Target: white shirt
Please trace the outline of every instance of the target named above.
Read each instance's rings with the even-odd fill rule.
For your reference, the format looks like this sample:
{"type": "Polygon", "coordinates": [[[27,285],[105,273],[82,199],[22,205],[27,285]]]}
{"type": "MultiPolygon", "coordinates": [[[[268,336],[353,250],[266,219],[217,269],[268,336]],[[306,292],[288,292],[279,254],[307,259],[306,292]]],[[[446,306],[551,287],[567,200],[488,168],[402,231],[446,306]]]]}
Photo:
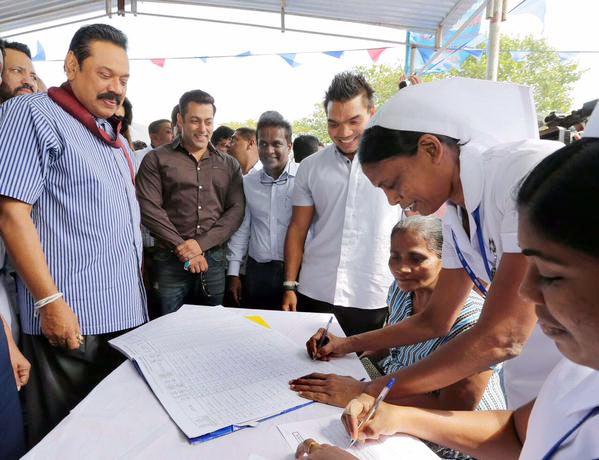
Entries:
{"type": "Polygon", "coordinates": [[[257,172],[262,171],[263,167],[263,165],[259,159],[254,165],[248,172],[248,175],[257,172]]]}
{"type": "Polygon", "coordinates": [[[6,322],[11,330],[14,340],[18,343],[19,333],[19,322],[17,313],[18,309],[16,299],[16,287],[15,282],[10,273],[12,269],[9,265],[7,253],[4,242],[0,237],[0,314],[6,322]]]}
{"type": "Polygon", "coordinates": [[[149,146],[142,149],[134,151],[135,162],[135,166],[136,172],[138,171],[142,161],[145,156],[151,151],[156,149],[155,147],[149,146]]]}
{"type": "MultiPolygon", "coordinates": [[[[532,410],[528,424],[526,439],[519,460],[535,460],[540,459],[569,431],[588,414],[590,410],[599,405],[599,372],[591,368],[576,364],[563,357],[543,385],[532,410]]],[[[599,458],[599,415],[595,415],[587,420],[562,443],[562,448],[556,452],[553,460],[579,459],[583,460],[599,458]]]]}
{"type": "Polygon", "coordinates": [[[297,174],[293,194],[293,206],[315,206],[315,211],[312,226],[312,238],[306,241],[299,281],[299,292],[311,298],[339,306],[373,309],[385,307],[388,288],[393,280],[388,267],[391,230],[400,218],[402,208],[389,205],[383,192],[373,186],[363,173],[357,157],[350,161],[336,149],[333,144],[301,161],[297,174]]]}
{"type": "MultiPolygon", "coordinates": [[[[515,200],[518,188],[524,177],[545,157],[562,146],[560,142],[533,140],[527,140],[497,146],[485,151],[467,145],[460,154],[460,178],[463,189],[466,209],[469,215],[470,239],[463,228],[456,206],[449,203],[443,221],[443,244],[442,259],[444,268],[461,268],[462,264],[458,258],[452,236],[453,229],[461,252],[477,277],[488,283],[490,279],[485,268],[477,238],[477,227],[472,214],[479,207],[483,233],[484,249],[492,269],[496,269],[504,253],[521,253],[517,239],[518,217],[515,200]]],[[[505,389],[509,408],[516,408],[530,401],[537,395],[543,381],[561,357],[553,341],[545,336],[537,325],[520,356],[504,363],[505,389]]]]}
{"type": "Polygon", "coordinates": [[[243,183],[246,200],[245,216],[240,228],[234,233],[228,244],[228,253],[227,257],[229,261],[228,276],[239,276],[240,268],[247,254],[259,263],[269,262],[275,260],[282,261],[284,257],[284,243],[292,212],[291,197],[297,166],[293,161],[289,160],[285,170],[277,180],[273,180],[264,170],[248,173],[243,179],[243,183]]]}

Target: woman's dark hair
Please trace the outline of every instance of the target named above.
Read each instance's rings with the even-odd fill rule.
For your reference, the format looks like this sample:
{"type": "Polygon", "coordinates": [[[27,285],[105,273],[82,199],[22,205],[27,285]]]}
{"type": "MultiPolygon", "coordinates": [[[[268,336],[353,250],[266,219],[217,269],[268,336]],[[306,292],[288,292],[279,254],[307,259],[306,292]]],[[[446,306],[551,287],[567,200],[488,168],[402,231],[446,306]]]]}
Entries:
{"type": "Polygon", "coordinates": [[[173,128],[173,129],[177,127],[177,116],[180,112],[180,109],[179,104],[178,104],[174,106],[171,112],[171,121],[173,128]]]}
{"type": "Polygon", "coordinates": [[[133,110],[132,105],[129,99],[126,96],[123,102],[124,115],[121,118],[122,123],[121,128],[122,133],[128,132],[129,128],[132,124],[133,118],[133,110]]]}
{"type": "Polygon", "coordinates": [[[525,213],[536,230],[549,239],[585,253],[599,258],[599,139],[585,138],[560,149],[547,157],[536,166],[522,183],[517,196],[517,204],[520,211],[525,213]]]}
{"type": "Polygon", "coordinates": [[[72,39],[68,50],[73,52],[80,66],[85,59],[91,55],[91,43],[95,41],[103,41],[112,43],[127,51],[127,38],[125,34],[119,30],[107,24],[94,24],[81,27],[75,34],[72,39]]]}
{"type": "MultiPolygon", "coordinates": [[[[418,149],[418,140],[427,133],[411,131],[405,131],[386,128],[379,126],[374,126],[365,130],[361,142],[359,150],[359,160],[361,164],[370,164],[385,160],[397,156],[412,156],[416,154],[418,149]]],[[[456,139],[443,135],[431,134],[439,139],[439,141],[447,145],[454,147],[459,150],[460,143],[456,139]]]]}

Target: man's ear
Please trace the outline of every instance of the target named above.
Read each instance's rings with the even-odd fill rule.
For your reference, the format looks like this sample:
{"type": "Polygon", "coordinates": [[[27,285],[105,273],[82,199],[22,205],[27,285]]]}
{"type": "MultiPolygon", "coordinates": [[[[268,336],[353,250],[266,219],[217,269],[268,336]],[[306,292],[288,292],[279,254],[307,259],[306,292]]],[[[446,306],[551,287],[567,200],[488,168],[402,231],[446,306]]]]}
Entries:
{"type": "Polygon", "coordinates": [[[64,67],[67,78],[67,80],[72,81],[75,77],[76,73],[80,70],[80,67],[76,57],[72,51],[69,51],[65,59],[64,67]]]}
{"type": "Polygon", "coordinates": [[[444,150],[443,145],[439,139],[435,136],[431,134],[424,134],[419,138],[418,143],[418,150],[423,152],[429,158],[433,164],[439,164],[444,154],[444,150]]]}
{"type": "Polygon", "coordinates": [[[252,148],[257,146],[257,141],[254,137],[250,137],[247,144],[247,150],[253,149],[252,148]]]}

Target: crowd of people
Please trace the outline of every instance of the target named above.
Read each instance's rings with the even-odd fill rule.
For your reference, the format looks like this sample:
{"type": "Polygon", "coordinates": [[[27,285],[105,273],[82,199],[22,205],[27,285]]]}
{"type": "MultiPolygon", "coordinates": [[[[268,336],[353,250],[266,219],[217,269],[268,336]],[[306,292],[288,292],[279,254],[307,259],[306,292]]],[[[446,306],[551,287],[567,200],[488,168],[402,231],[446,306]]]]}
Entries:
{"type": "MultiPolygon", "coordinates": [[[[599,180],[599,121],[571,146],[539,139],[530,88],[465,78],[405,85],[383,106],[375,108],[373,89],[363,75],[345,71],[333,77],[323,102],[331,144],[325,146],[313,135],[294,136],[291,124],[275,109],[261,114],[255,127],[215,127],[217,100],[200,88],[184,92],[168,117],[149,124],[150,146],[130,138],[134,104],[125,97],[129,76],[126,35],[107,24],[80,27],[71,40],[65,63],[66,83],[47,89],[34,70],[29,49],[21,43],[0,41],[0,312],[4,328],[0,332],[0,457],[18,458],[54,428],[97,384],[125,360],[107,341],[156,317],[175,312],[185,303],[335,314],[346,336],[342,338],[318,329],[305,345],[314,359],[327,360],[357,352],[372,374],[370,383],[332,374],[300,375],[289,387],[305,398],[346,408],[342,419],[352,439],[364,440],[402,432],[422,438],[441,458],[599,458],[599,363],[596,357],[599,320],[599,250],[597,245],[599,180]],[[371,420],[358,430],[376,397],[392,378],[396,383],[371,420]]],[[[344,450],[309,440],[299,446],[297,456],[315,459],[355,458],[344,450]]]]}

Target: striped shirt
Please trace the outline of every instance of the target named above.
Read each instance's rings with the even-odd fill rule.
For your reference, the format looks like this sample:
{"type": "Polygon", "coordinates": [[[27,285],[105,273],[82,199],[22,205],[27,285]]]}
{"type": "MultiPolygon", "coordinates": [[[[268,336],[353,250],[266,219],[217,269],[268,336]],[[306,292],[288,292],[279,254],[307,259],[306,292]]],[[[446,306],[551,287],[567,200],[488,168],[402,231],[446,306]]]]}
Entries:
{"type": "MultiPolygon", "coordinates": [[[[110,333],[139,325],[148,320],[145,294],[141,274],[142,249],[140,227],[140,214],[128,164],[122,150],[111,147],[97,138],[82,124],[66,112],[44,93],[15,97],[0,106],[0,194],[32,205],[32,219],[37,230],[50,272],[55,283],[78,318],[84,335],[110,333]]],[[[39,319],[34,317],[34,299],[19,277],[18,282],[18,297],[23,333],[41,335],[39,319]]],[[[108,122],[98,118],[98,124],[114,137],[114,132],[108,122]]]]}
{"type": "MultiPolygon", "coordinates": [[[[436,350],[473,326],[477,322],[482,310],[484,302],[483,298],[473,291],[471,291],[463,308],[447,336],[431,339],[420,343],[392,348],[389,355],[381,364],[386,374],[390,374],[412,365],[425,358],[436,350]]],[[[396,324],[410,317],[413,313],[412,294],[399,288],[395,280],[389,290],[387,302],[389,309],[389,315],[388,324],[396,324]]],[[[495,369],[487,387],[486,391],[477,409],[482,410],[498,410],[505,409],[505,401],[497,369],[495,369]]]]}

